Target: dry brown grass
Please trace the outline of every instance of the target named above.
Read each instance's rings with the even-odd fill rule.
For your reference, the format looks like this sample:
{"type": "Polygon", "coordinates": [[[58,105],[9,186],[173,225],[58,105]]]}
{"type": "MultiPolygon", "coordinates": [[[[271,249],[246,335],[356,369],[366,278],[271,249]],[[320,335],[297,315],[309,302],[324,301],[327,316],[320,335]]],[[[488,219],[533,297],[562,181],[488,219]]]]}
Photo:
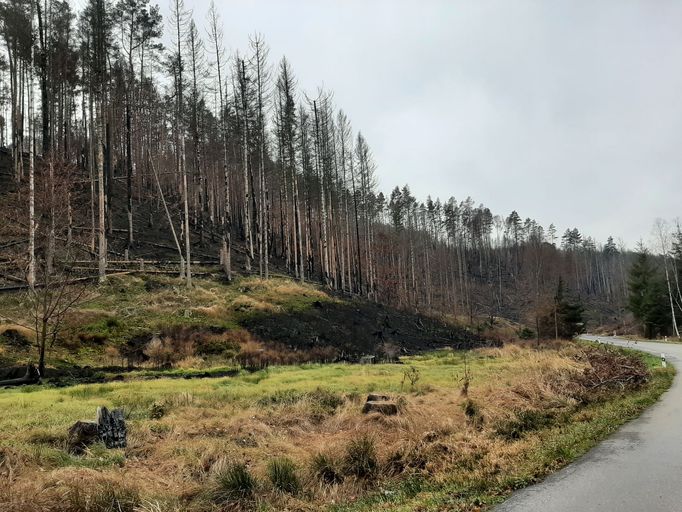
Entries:
{"type": "Polygon", "coordinates": [[[18,324],[10,323],[0,323],[0,335],[3,335],[7,330],[12,330],[17,332],[28,339],[34,339],[35,335],[34,331],[28,328],[18,324]]]}
{"type": "Polygon", "coordinates": [[[105,474],[95,470],[84,468],[61,468],[50,472],[38,481],[34,480],[22,480],[11,486],[0,481],[0,492],[3,496],[0,506],[2,512],[118,512],[142,512],[145,503],[140,497],[141,482],[134,484],[123,475],[109,472],[105,474]]]}
{"type": "Polygon", "coordinates": [[[229,312],[223,304],[218,303],[208,306],[204,306],[196,307],[191,309],[192,313],[209,318],[216,319],[223,319],[229,317],[229,312]]]}
{"type": "MultiPolygon", "coordinates": [[[[106,467],[96,471],[80,468],[47,468],[25,452],[5,448],[0,459],[1,510],[39,510],[72,512],[68,506],[76,491],[111,496],[111,488],[120,488],[124,499],[136,499],[138,511],[145,500],[161,500],[165,510],[209,511],[218,510],[208,494],[220,472],[235,462],[243,463],[258,482],[258,499],[276,510],[320,510],[326,503],[350,501],[372,490],[412,475],[419,475],[439,484],[456,478],[465,481],[493,480],[512,472],[520,456],[538,443],[537,437],[521,435],[514,441],[497,434],[499,425],[514,420],[518,411],[550,411],[554,414],[578,412],[573,386],[589,364],[578,359],[576,348],[534,350],[513,344],[499,348],[479,350],[467,399],[459,394],[459,382],[453,374],[449,384],[432,385],[426,372],[416,392],[400,392],[401,414],[392,417],[360,414],[364,395],[323,392],[263,395],[257,399],[229,400],[180,394],[167,396],[164,403],[168,411],[159,419],[138,419],[131,422],[130,438],[123,467],[106,467]],[[352,441],[365,437],[374,439],[379,467],[375,479],[344,475],[331,485],[313,474],[313,458],[320,453],[342,469],[344,455],[352,441]],[[282,456],[293,460],[305,492],[293,495],[277,491],[268,484],[267,463],[282,456]],[[473,421],[463,406],[468,399],[474,404],[482,421],[473,421]],[[488,364],[494,366],[494,378],[479,378],[488,364]],[[36,496],[35,504],[25,504],[23,496],[36,496]],[[52,504],[56,498],[63,500],[65,509],[52,504]]],[[[264,348],[252,339],[240,340],[242,351],[258,353],[264,348]]],[[[447,359],[435,360],[433,364],[447,365],[447,359]]],[[[443,357],[461,357],[455,353],[443,357]]]]}
{"type": "Polygon", "coordinates": [[[76,327],[87,324],[96,322],[101,320],[105,320],[116,317],[114,313],[109,311],[99,309],[77,308],[79,309],[74,309],[68,312],[65,318],[65,327],[70,328],[76,327]]]}
{"type": "Polygon", "coordinates": [[[243,312],[259,312],[274,313],[281,310],[280,306],[265,301],[256,299],[247,295],[242,294],[233,299],[230,306],[234,311],[243,312]]]}
{"type": "Polygon", "coordinates": [[[197,356],[187,356],[182,359],[176,362],[174,366],[177,368],[186,369],[199,369],[206,368],[207,364],[205,360],[201,357],[197,356]]]}
{"type": "Polygon", "coordinates": [[[240,282],[241,289],[247,292],[257,292],[258,296],[263,297],[272,302],[279,302],[284,300],[288,297],[299,298],[310,298],[324,300],[330,300],[330,296],[311,285],[301,283],[287,279],[272,279],[265,281],[255,277],[244,279],[240,282]]]}

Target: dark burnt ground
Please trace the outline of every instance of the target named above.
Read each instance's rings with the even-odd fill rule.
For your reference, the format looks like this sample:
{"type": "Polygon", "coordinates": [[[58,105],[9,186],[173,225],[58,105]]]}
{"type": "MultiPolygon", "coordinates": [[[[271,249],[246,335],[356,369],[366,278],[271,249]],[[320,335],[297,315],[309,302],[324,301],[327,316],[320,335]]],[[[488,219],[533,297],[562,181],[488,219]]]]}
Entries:
{"type": "Polygon", "coordinates": [[[340,352],[343,358],[354,360],[363,355],[375,355],[382,357],[387,345],[402,354],[412,354],[447,347],[458,349],[468,349],[492,345],[496,342],[487,341],[471,331],[425,315],[406,312],[364,300],[357,299],[352,301],[326,302],[317,302],[309,309],[276,313],[255,313],[240,321],[241,325],[263,341],[280,344],[295,350],[308,350],[318,347],[332,346],[340,352]]]}

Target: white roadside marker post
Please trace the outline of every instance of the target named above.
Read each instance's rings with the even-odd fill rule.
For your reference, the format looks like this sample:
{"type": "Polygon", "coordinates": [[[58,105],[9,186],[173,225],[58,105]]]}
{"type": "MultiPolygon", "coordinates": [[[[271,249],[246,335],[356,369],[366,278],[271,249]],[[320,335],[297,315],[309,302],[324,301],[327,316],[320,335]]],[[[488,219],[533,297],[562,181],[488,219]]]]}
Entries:
{"type": "Polygon", "coordinates": [[[667,367],[666,358],[664,353],[661,353],[661,359],[662,367],[665,368],[667,367]]]}

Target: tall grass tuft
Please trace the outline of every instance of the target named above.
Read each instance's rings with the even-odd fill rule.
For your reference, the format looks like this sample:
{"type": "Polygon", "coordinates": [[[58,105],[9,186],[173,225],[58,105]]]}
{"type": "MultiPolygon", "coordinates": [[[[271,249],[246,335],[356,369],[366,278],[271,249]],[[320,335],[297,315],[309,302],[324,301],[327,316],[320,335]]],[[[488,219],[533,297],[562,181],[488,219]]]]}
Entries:
{"type": "Polygon", "coordinates": [[[328,454],[322,453],[317,453],[311,461],[310,469],[313,476],[325,483],[330,484],[339,483],[344,479],[340,469],[338,461],[328,454]]]}
{"type": "Polygon", "coordinates": [[[292,494],[298,493],[301,489],[301,485],[296,472],[296,465],[290,458],[283,457],[271,460],[268,464],[267,470],[268,476],[274,488],[280,491],[292,494]]]}
{"type": "Polygon", "coordinates": [[[370,478],[376,475],[378,468],[378,463],[375,444],[374,440],[370,436],[364,435],[357,439],[351,440],[346,449],[343,460],[343,470],[346,475],[353,476],[360,478],[370,478]]]}
{"type": "Polygon", "coordinates": [[[72,485],[69,490],[62,498],[62,510],[69,511],[96,512],[134,512],[137,508],[140,502],[140,497],[136,490],[119,486],[111,482],[106,482],[101,484],[92,484],[88,487],[81,485],[72,485]]]}
{"type": "Polygon", "coordinates": [[[244,463],[237,463],[228,466],[221,470],[216,475],[214,488],[212,494],[213,500],[218,503],[230,503],[247,501],[252,498],[256,485],[256,481],[244,463]]]}

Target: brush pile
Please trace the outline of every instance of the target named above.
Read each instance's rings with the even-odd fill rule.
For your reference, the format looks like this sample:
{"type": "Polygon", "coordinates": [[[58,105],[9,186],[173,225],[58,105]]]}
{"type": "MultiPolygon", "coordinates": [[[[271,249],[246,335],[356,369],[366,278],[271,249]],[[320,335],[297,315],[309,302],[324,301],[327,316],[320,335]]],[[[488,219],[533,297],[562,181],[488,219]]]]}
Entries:
{"type": "Polygon", "coordinates": [[[620,391],[638,388],[647,383],[650,377],[650,373],[644,361],[637,355],[600,347],[587,349],[576,354],[575,359],[586,365],[578,380],[580,385],[591,395],[611,391],[620,391]]]}

